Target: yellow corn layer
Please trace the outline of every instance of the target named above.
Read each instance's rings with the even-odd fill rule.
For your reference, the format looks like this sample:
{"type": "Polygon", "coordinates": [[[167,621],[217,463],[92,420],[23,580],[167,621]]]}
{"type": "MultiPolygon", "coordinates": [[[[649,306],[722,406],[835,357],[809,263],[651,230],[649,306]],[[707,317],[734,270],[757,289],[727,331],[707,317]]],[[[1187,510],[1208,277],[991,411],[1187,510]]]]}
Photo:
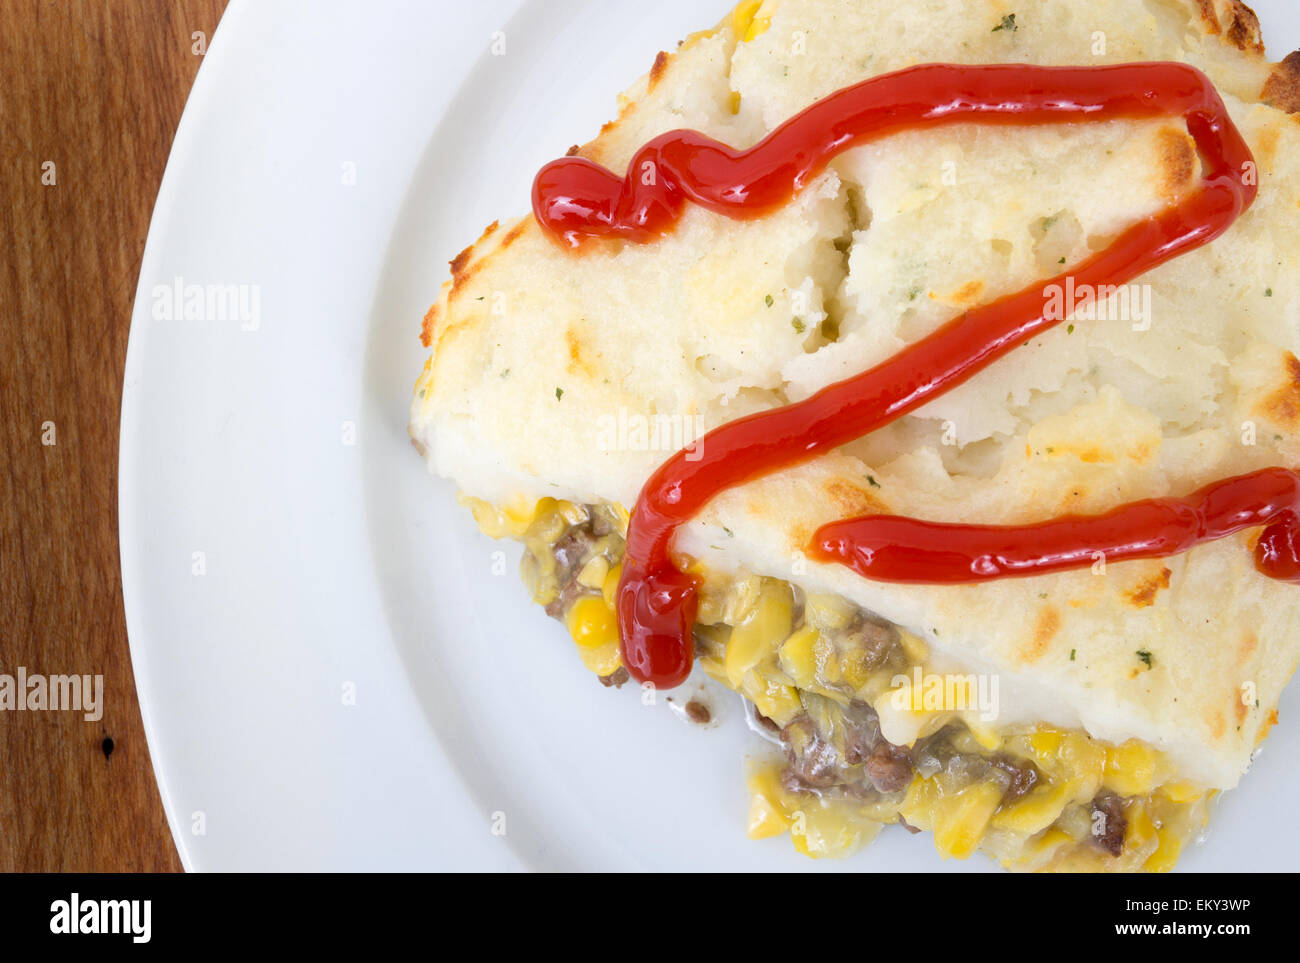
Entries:
{"type": "MultiPolygon", "coordinates": [[[[1044,726],[1029,730],[994,730],[972,712],[946,703],[927,707],[924,692],[888,684],[900,666],[868,668],[865,651],[839,651],[836,641],[859,615],[855,607],[839,597],[810,594],[804,600],[804,623],[793,628],[794,594],[786,582],[757,576],[717,579],[700,572],[700,662],[705,671],[745,695],[763,715],[784,726],[807,713],[821,732],[835,731],[843,708],[853,696],[871,702],[894,735],[914,730],[918,738],[955,722],[951,741],[957,752],[987,755],[1001,752],[1033,760],[1043,778],[1029,793],[1003,807],[1001,786],[992,779],[953,789],[942,773],[932,778],[915,777],[900,804],[895,795],[868,802],[853,798],[786,793],[776,764],[751,773],[748,835],[761,839],[789,832],[796,849],[812,857],[848,855],[901,815],[910,825],[932,832],[935,847],[944,857],[967,858],[988,838],[991,853],[1011,868],[1168,870],[1174,867],[1185,842],[1204,822],[1209,794],[1191,783],[1169,781],[1175,771],[1162,754],[1135,739],[1117,746],[1098,743],[1081,732],[1044,726]],[[1121,857],[1110,858],[1090,843],[1088,819],[1090,801],[1103,789],[1124,798],[1128,825],[1121,857]]],[[[576,580],[593,593],[578,598],[563,616],[585,667],[602,676],[614,673],[621,664],[615,601],[622,568],[613,549],[605,549],[585,563],[576,580]]],[[[463,496],[481,529],[491,536],[523,538],[544,568],[550,549],[569,527],[587,518],[587,509],[549,497],[531,503],[521,497],[501,508],[463,496]]],[[[762,2],[748,0],[736,9],[736,34],[750,40],[768,27],[762,2]]],[[[922,638],[900,630],[900,644],[910,666],[923,666],[930,653],[922,638]]],[[[626,532],[627,512],[613,505],[614,525],[626,532]]]]}

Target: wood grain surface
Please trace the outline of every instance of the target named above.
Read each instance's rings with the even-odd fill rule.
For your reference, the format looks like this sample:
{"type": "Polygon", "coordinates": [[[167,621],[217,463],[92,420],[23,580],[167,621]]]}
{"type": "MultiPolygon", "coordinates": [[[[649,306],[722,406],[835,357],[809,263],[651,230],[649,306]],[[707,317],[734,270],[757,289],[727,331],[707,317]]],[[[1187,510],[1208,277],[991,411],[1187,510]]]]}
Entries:
{"type": "Polygon", "coordinates": [[[178,121],[201,60],[196,31],[209,43],[227,0],[2,0],[0,8],[0,315],[4,334],[0,357],[0,673],[103,675],[103,718],[89,723],[79,711],[0,711],[0,871],[160,871],[180,868],[156,787],[136,697],[123,615],[117,529],[117,451],[122,378],[132,304],[151,212],[178,121]]]}

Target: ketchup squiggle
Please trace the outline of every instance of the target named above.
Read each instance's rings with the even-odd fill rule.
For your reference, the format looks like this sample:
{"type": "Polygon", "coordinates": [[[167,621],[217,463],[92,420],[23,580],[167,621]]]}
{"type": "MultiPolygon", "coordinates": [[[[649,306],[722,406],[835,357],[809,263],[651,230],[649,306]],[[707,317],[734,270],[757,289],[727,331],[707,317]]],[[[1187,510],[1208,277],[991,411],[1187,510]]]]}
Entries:
{"type": "MultiPolygon", "coordinates": [[[[865,81],[831,95],[794,117],[748,150],[736,150],[694,131],[674,131],[653,139],[634,156],[624,178],[578,156],[557,160],[540,170],[533,188],[533,211],[544,228],[573,247],[592,237],[649,242],[671,229],[688,201],[734,218],[759,217],[787,202],[841,151],[909,128],[968,122],[1020,125],[1181,115],[1200,152],[1205,177],[1199,189],[1174,206],[1129,228],[1110,246],[1068,273],[1078,288],[1123,284],[1220,236],[1256,198],[1254,158],[1208,78],[1193,67],[1172,62],[1094,67],[923,65],[865,81]]],[[[1065,274],[962,315],[878,365],[797,403],[730,422],[708,434],[691,452],[672,456],[647,481],[632,513],[617,603],[624,664],[637,680],[668,688],[684,680],[692,664],[698,580],[674,567],[668,552],[674,531],[721,491],[816,457],[890,423],[969,379],[1023,343],[1060,322],[1045,316],[1045,288],[1066,281],[1065,274]]],[[[1097,551],[1114,560],[1172,554],[1249,526],[1267,525],[1256,549],[1256,567],[1271,577],[1300,582],[1300,478],[1288,469],[1275,468],[1220,482],[1186,498],[1141,501],[1094,518],[1069,517],[1029,526],[957,526],[886,516],[851,519],[822,526],[809,549],[812,556],[845,564],[866,577],[896,581],[950,583],[1035,574],[1091,564],[1097,551]]]]}

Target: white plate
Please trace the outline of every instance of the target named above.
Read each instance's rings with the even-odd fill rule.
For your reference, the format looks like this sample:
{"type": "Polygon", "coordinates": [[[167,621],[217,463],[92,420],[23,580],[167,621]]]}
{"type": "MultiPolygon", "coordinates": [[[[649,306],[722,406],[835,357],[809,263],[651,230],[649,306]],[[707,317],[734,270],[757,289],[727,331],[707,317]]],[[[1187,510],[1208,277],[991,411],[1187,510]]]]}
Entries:
{"type": "MultiPolygon", "coordinates": [[[[728,700],[721,726],[702,730],[679,723],[665,706],[642,707],[634,690],[603,691],[577,662],[561,628],[531,607],[502,548],[478,534],[446,485],[429,479],[404,432],[410,387],[424,359],[415,333],[453,254],[487,222],[525,210],[532,173],[612,115],[614,95],[680,38],[722,16],[726,3],[571,0],[384,0],[234,0],[211,46],[176,138],[146,247],[126,363],[120,458],[120,519],[123,580],[132,655],[148,739],[169,820],[186,868],[203,870],[452,868],[853,870],[990,869],[987,860],[942,864],[927,841],[889,832],[854,860],[820,865],[797,856],[785,839],[752,844],[743,835],[742,756],[759,747],[728,700]],[[160,287],[242,285],[260,300],[257,320],[167,320],[160,287]],[[491,54],[495,31],[504,34],[505,56],[491,54]]],[[[1287,824],[1300,781],[1287,761],[1300,750],[1294,689],[1266,753],[1218,812],[1208,843],[1184,859],[1187,870],[1293,868],[1300,843],[1267,827],[1287,824]]],[[[1257,1],[1274,54],[1300,46],[1300,16],[1285,0],[1257,1]]]]}

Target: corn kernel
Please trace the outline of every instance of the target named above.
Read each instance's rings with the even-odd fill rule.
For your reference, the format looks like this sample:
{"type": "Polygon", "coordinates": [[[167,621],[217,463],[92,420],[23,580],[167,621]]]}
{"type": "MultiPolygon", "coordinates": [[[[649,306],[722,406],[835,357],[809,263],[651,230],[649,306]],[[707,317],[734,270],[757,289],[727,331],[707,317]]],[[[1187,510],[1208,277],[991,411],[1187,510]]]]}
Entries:
{"type": "Polygon", "coordinates": [[[779,651],[779,658],[782,670],[801,688],[808,688],[813,685],[816,673],[815,647],[821,636],[812,626],[805,625],[793,633],[782,645],[779,651]]]}
{"type": "Polygon", "coordinates": [[[1000,786],[989,781],[971,785],[941,801],[934,813],[934,842],[941,855],[964,859],[974,852],[999,805],[1003,794],[1000,786]]]}
{"type": "Polygon", "coordinates": [[[717,658],[709,656],[703,656],[698,659],[698,666],[711,678],[717,682],[724,685],[728,684],[725,668],[721,660],[717,658]]]}
{"type": "Polygon", "coordinates": [[[1070,787],[1066,784],[1052,784],[1038,785],[1029,793],[995,815],[992,821],[994,827],[1008,830],[1029,836],[1038,833],[1056,821],[1067,803],[1071,801],[1070,787]]]}
{"type": "Polygon", "coordinates": [[[767,766],[752,772],[748,780],[751,797],[747,828],[747,835],[752,839],[762,839],[778,835],[789,830],[791,823],[782,806],[779,778],[779,767],[767,766]]]}
{"type": "Polygon", "coordinates": [[[705,580],[700,583],[697,596],[697,624],[710,625],[720,624],[725,622],[727,594],[716,582],[705,580]]]}
{"type": "Polygon", "coordinates": [[[1071,784],[1076,799],[1091,798],[1100,787],[1105,767],[1107,754],[1106,748],[1090,739],[1086,734],[1043,726],[1030,735],[1029,743],[1034,753],[1036,765],[1043,771],[1071,784]]]}
{"type": "Polygon", "coordinates": [[[809,593],[805,601],[805,612],[809,622],[825,632],[832,632],[849,627],[856,614],[855,606],[838,596],[809,593]]]}
{"type": "Polygon", "coordinates": [[[553,508],[555,503],[553,499],[545,498],[539,501],[533,502],[521,498],[513,501],[502,510],[502,515],[508,530],[509,534],[516,536],[522,535],[539,515],[553,508]]]}
{"type": "Polygon", "coordinates": [[[591,596],[586,596],[577,600],[570,608],[566,616],[567,626],[576,644],[582,649],[595,649],[618,641],[618,629],[613,609],[600,598],[591,596]]]}
{"type": "Polygon", "coordinates": [[[508,522],[503,512],[487,502],[470,496],[459,494],[458,501],[463,505],[469,508],[477,525],[483,533],[494,539],[499,539],[511,534],[508,522]]]}
{"type": "Polygon", "coordinates": [[[1155,873],[1162,873],[1171,871],[1177,862],[1182,849],[1182,839],[1170,829],[1161,826],[1156,832],[1158,843],[1156,850],[1146,861],[1143,865],[1143,870],[1155,873]]]}
{"type": "Polygon", "coordinates": [[[840,677],[851,686],[855,691],[865,689],[872,680],[872,672],[869,667],[867,658],[863,652],[845,653],[839,660],[840,677]]]}
{"type": "Polygon", "coordinates": [[[1141,803],[1133,803],[1125,808],[1125,816],[1127,823],[1124,841],[1124,851],[1146,848],[1154,851],[1158,841],[1158,831],[1145,805],[1141,803]]]}
{"type": "Polygon", "coordinates": [[[602,596],[607,605],[614,607],[619,583],[621,579],[623,567],[621,562],[610,568],[601,586],[602,596]]]}
{"type": "Polygon", "coordinates": [[[900,813],[907,823],[918,829],[928,830],[933,827],[933,810],[942,793],[936,778],[927,779],[918,775],[913,779],[906,792],[904,801],[900,807],[900,813]]]}
{"type": "Polygon", "coordinates": [[[801,855],[812,858],[818,858],[810,851],[805,832],[794,832],[795,828],[804,829],[804,822],[801,820],[797,827],[792,827],[791,834],[791,841],[796,851],[801,855]]]}
{"type": "Polygon", "coordinates": [[[522,525],[530,541],[535,541],[549,549],[563,534],[567,527],[579,521],[584,517],[580,510],[574,510],[574,506],[548,497],[538,501],[530,521],[523,510],[515,511],[513,521],[502,513],[506,523],[511,528],[517,528],[522,525]]]}
{"type": "Polygon", "coordinates": [[[729,680],[734,688],[739,688],[745,674],[774,652],[781,642],[790,635],[792,618],[792,601],[788,587],[782,583],[771,582],[764,584],[749,616],[735,627],[728,642],[725,664],[729,680]]]}
{"type": "Polygon", "coordinates": [[[1036,842],[1036,848],[1040,853],[1045,850],[1053,850],[1060,846],[1074,841],[1070,835],[1060,828],[1053,828],[1044,833],[1036,842]]]}
{"type": "Polygon", "coordinates": [[[736,688],[751,700],[761,714],[783,727],[803,712],[803,705],[795,688],[763,678],[756,672],[751,671],[746,673],[742,683],[736,688]]]}
{"type": "Polygon", "coordinates": [[[838,655],[831,639],[825,636],[819,636],[814,647],[814,656],[817,679],[823,686],[837,686],[842,680],[838,655]]]}
{"type": "Polygon", "coordinates": [[[721,618],[716,620],[737,626],[751,618],[764,592],[764,580],[757,577],[742,577],[730,581],[725,587],[721,618]]]}
{"type": "Polygon", "coordinates": [[[838,858],[850,855],[875,837],[881,829],[881,824],[863,817],[846,805],[809,804],[802,812],[802,819],[797,819],[791,827],[791,839],[797,851],[812,858],[838,858]]]}
{"type": "Polygon", "coordinates": [[[779,835],[789,830],[790,823],[773,805],[769,799],[761,795],[754,795],[751,800],[746,829],[748,838],[757,840],[779,835]]]}
{"type": "Polygon", "coordinates": [[[1172,782],[1161,787],[1160,792],[1171,801],[1177,803],[1184,803],[1193,802],[1201,798],[1203,792],[1189,782],[1172,782]]]}
{"type": "Polygon", "coordinates": [[[1042,870],[1057,854],[1059,850],[1074,843],[1074,839],[1063,829],[1053,827],[1034,839],[1027,840],[1015,860],[1002,860],[1003,868],[1014,868],[1020,870],[1042,870]]]}
{"type": "Polygon", "coordinates": [[[585,587],[603,592],[604,583],[609,571],[609,562],[604,556],[596,555],[588,561],[577,575],[577,581],[585,587]]]}
{"type": "Polygon", "coordinates": [[[1135,796],[1147,794],[1155,788],[1157,765],[1156,755],[1149,747],[1135,740],[1130,740],[1122,745],[1107,748],[1103,781],[1105,786],[1122,796],[1135,796]]]}
{"type": "Polygon", "coordinates": [[[622,665],[620,647],[618,641],[612,641],[594,648],[578,648],[579,657],[588,670],[599,676],[607,676],[612,674],[622,665]]]}
{"type": "Polygon", "coordinates": [[[1030,744],[1040,761],[1044,761],[1050,758],[1054,758],[1060,749],[1063,733],[1055,728],[1043,726],[1036,729],[1030,738],[1030,744]]]}

